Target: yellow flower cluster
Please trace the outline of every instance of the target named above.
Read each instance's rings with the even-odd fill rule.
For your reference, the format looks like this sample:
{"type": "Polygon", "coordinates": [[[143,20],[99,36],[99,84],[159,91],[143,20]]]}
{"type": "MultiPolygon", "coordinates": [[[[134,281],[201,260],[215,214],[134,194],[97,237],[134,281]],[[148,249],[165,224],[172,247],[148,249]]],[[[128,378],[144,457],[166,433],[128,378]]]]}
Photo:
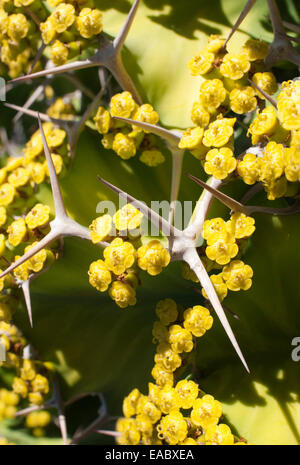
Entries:
{"type": "Polygon", "coordinates": [[[13,419],[17,411],[17,406],[19,402],[19,396],[15,393],[4,388],[0,388],[0,422],[4,419],[13,419]]]}
{"type": "Polygon", "coordinates": [[[44,410],[39,410],[41,411],[32,412],[27,415],[25,423],[26,427],[30,429],[35,437],[41,437],[45,435],[45,427],[49,424],[51,420],[51,416],[49,412],[44,410]]]}
{"type": "Polygon", "coordinates": [[[149,166],[154,167],[164,162],[165,158],[161,152],[155,145],[155,137],[149,134],[145,131],[134,125],[130,126],[120,121],[113,119],[113,117],[117,117],[130,118],[134,120],[155,125],[158,121],[159,117],[157,113],[150,104],[144,104],[139,106],[134,100],[130,92],[126,91],[115,95],[111,98],[109,110],[100,105],[94,118],[95,125],[98,132],[103,135],[102,144],[106,149],[112,149],[118,156],[124,160],[130,159],[136,155],[137,151],[141,151],[140,161],[149,166]]]}
{"type": "Polygon", "coordinates": [[[15,376],[14,378],[12,387],[14,392],[23,398],[27,398],[30,404],[36,405],[40,405],[44,404],[46,396],[49,394],[50,387],[49,386],[49,381],[47,377],[47,371],[45,367],[42,363],[26,359],[20,361],[20,365],[18,368],[18,376],[15,376]]]}
{"type": "Polygon", "coordinates": [[[175,382],[175,378],[180,375],[180,368],[182,364],[182,358],[193,349],[193,337],[201,337],[212,326],[213,320],[208,310],[200,305],[184,310],[176,304],[174,300],[169,298],[158,302],[156,309],[156,313],[159,319],[154,325],[153,331],[154,341],[158,343],[155,356],[155,363],[152,373],[156,384],[148,383],[148,395],[144,395],[135,387],[123,401],[123,411],[124,417],[119,419],[116,424],[116,430],[119,434],[116,442],[121,445],[175,445],[232,444],[236,441],[229,427],[219,423],[222,413],[222,406],[213,396],[204,394],[193,380],[183,379],[175,382]]]}

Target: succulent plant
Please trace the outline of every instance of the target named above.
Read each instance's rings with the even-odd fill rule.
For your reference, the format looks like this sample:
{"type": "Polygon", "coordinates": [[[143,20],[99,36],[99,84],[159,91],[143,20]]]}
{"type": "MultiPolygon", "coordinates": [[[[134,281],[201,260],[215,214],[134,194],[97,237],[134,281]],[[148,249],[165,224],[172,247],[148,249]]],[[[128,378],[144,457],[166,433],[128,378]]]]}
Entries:
{"type": "Polygon", "coordinates": [[[158,444],[162,445],[241,444],[299,444],[299,369],[298,254],[300,157],[299,11],[293,1],[248,0],[243,7],[232,0],[214,0],[210,3],[144,0],[107,2],[95,0],[1,0],[0,5],[1,74],[6,82],[6,98],[1,111],[0,206],[0,443],[33,444],[158,444]]]}

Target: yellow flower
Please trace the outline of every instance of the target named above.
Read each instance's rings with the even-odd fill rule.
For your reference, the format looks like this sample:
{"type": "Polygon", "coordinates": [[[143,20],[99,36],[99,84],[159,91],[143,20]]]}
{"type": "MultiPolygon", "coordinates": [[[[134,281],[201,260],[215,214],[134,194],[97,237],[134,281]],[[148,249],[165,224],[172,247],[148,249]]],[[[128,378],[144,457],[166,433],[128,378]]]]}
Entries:
{"type": "Polygon", "coordinates": [[[188,66],[193,76],[202,75],[207,73],[212,70],[215,57],[214,53],[212,53],[204,49],[203,51],[194,57],[188,62],[188,66]]]}
{"type": "Polygon", "coordinates": [[[61,33],[65,31],[72,25],[75,20],[75,10],[74,6],[69,4],[63,3],[62,3],[58,6],[57,6],[48,19],[50,22],[52,26],[56,31],[57,33],[61,33]]]}
{"type": "Polygon", "coordinates": [[[19,167],[11,173],[8,177],[8,183],[12,184],[15,188],[23,186],[29,181],[29,171],[27,168],[19,167]]]}
{"type": "Polygon", "coordinates": [[[17,14],[11,14],[8,18],[7,33],[9,37],[12,41],[18,42],[22,39],[25,38],[28,33],[29,29],[29,24],[26,18],[23,14],[19,13],[17,14]]]}
{"type": "Polygon", "coordinates": [[[259,180],[266,184],[270,184],[280,177],[281,177],[284,171],[286,161],[285,158],[285,149],[282,144],[278,144],[273,141],[267,144],[264,151],[263,156],[260,160],[259,173],[259,180]]]}
{"type": "Polygon", "coordinates": [[[209,124],[210,120],[210,114],[204,107],[201,102],[194,102],[193,105],[191,115],[191,119],[194,124],[201,127],[205,128],[209,124]]]}
{"type": "Polygon", "coordinates": [[[233,155],[233,153],[231,149],[227,147],[222,147],[219,149],[213,149],[208,152],[205,160],[204,169],[206,173],[212,175],[217,179],[224,179],[231,173],[235,170],[237,165],[237,161],[233,155]]]}
{"type": "Polygon", "coordinates": [[[202,232],[203,237],[207,242],[208,245],[211,245],[217,241],[225,235],[226,235],[227,230],[226,229],[226,225],[225,221],[221,218],[214,218],[205,221],[203,227],[203,234],[202,232]]]}
{"type": "Polygon", "coordinates": [[[0,206],[6,206],[10,205],[13,201],[16,193],[15,188],[12,184],[6,183],[5,183],[0,186],[0,206]]]}
{"type": "Polygon", "coordinates": [[[193,405],[194,402],[198,396],[198,392],[199,392],[198,386],[195,382],[186,380],[181,380],[176,384],[175,389],[178,392],[180,400],[180,408],[186,409],[190,409],[193,405]]]}
{"type": "MultiPolygon", "coordinates": [[[[158,114],[153,108],[150,104],[144,104],[140,106],[133,112],[132,119],[136,120],[137,121],[144,122],[155,125],[159,120],[159,116],[158,114]]],[[[133,129],[136,131],[140,131],[142,130],[138,127],[133,125],[133,129]]],[[[148,131],[143,131],[146,132],[148,131]]]]}
{"type": "Polygon", "coordinates": [[[178,146],[179,148],[184,149],[193,150],[200,147],[201,145],[204,132],[203,128],[198,126],[194,128],[190,128],[183,132],[183,133],[178,146]]]}
{"type": "Polygon", "coordinates": [[[114,137],[113,141],[112,148],[117,154],[121,158],[125,160],[126,160],[135,156],[136,152],[136,147],[135,140],[127,135],[122,133],[117,133],[114,137]]]}
{"type": "MultiPolygon", "coordinates": [[[[14,276],[18,279],[22,281],[26,281],[28,279],[29,275],[29,271],[27,265],[27,263],[25,262],[14,269],[13,272],[14,276]]],[[[16,254],[14,262],[15,261],[18,261],[17,260],[22,257],[17,255],[16,254]]]]}
{"type": "Polygon", "coordinates": [[[141,246],[137,251],[137,256],[138,264],[140,268],[147,271],[150,275],[155,276],[159,274],[162,270],[162,268],[166,267],[169,263],[171,258],[169,253],[158,240],[152,240],[146,245],[141,246]]]}
{"type": "Polygon", "coordinates": [[[148,400],[144,404],[142,412],[148,417],[153,424],[157,423],[160,420],[161,416],[161,412],[157,406],[152,402],[148,400]]]}
{"type": "MultiPolygon", "coordinates": [[[[161,387],[164,386],[172,386],[174,382],[174,377],[173,373],[170,372],[165,370],[161,365],[154,365],[154,366],[151,372],[152,377],[155,379],[157,385],[161,387]]],[[[159,404],[159,399],[156,399],[156,404],[159,404]]]]}
{"type": "Polygon", "coordinates": [[[123,413],[126,418],[132,417],[132,416],[136,415],[137,411],[137,407],[138,401],[141,395],[140,391],[139,390],[135,388],[136,389],[132,390],[128,396],[124,398],[123,403],[123,413]]]}
{"type": "Polygon", "coordinates": [[[298,147],[297,146],[293,146],[291,147],[286,149],[285,154],[286,152],[286,160],[285,175],[288,181],[293,182],[295,182],[300,181],[300,152],[298,147]]]}
{"type": "Polygon", "coordinates": [[[48,380],[45,376],[38,374],[37,374],[35,378],[31,381],[31,384],[33,392],[39,392],[44,394],[48,394],[49,390],[49,384],[48,380]]]}
{"type": "Polygon", "coordinates": [[[168,385],[165,385],[160,391],[158,402],[158,406],[162,412],[162,413],[167,414],[171,412],[172,410],[179,409],[180,405],[180,398],[178,392],[172,387],[168,385]]]}
{"type": "Polygon", "coordinates": [[[246,184],[251,185],[258,181],[259,177],[259,164],[256,155],[249,153],[247,153],[243,158],[243,160],[238,163],[238,165],[237,169],[238,173],[246,184]]]}
{"type": "Polygon", "coordinates": [[[208,427],[205,432],[204,439],[206,444],[209,445],[233,445],[234,443],[234,437],[231,432],[230,428],[226,425],[224,424],[221,424],[217,425],[213,425],[208,427]]]}
{"type": "Polygon", "coordinates": [[[170,344],[163,342],[159,344],[157,348],[157,352],[154,358],[155,362],[155,364],[161,366],[163,370],[167,371],[168,372],[173,372],[178,368],[181,366],[182,360],[180,356],[175,352],[171,348],[170,344]]]}
{"type": "Polygon", "coordinates": [[[134,306],[136,303],[136,295],[135,291],[129,284],[122,282],[118,281],[114,281],[109,291],[110,296],[116,303],[120,308],[125,308],[130,305],[130,306],[134,306]]]}
{"type": "Polygon", "coordinates": [[[96,261],[91,263],[88,273],[89,277],[89,281],[91,285],[97,289],[98,291],[103,292],[107,290],[110,283],[111,283],[112,279],[111,274],[103,260],[98,260],[96,261]]]}
{"type": "Polygon", "coordinates": [[[110,107],[110,112],[112,116],[117,116],[126,118],[130,118],[132,114],[135,110],[137,106],[130,92],[126,91],[124,91],[124,92],[116,94],[111,98],[110,107]]]}
{"type": "MultiPolygon", "coordinates": [[[[217,275],[212,275],[211,274],[210,279],[214,287],[220,301],[221,303],[227,295],[228,291],[227,287],[223,280],[222,275],[223,274],[219,274],[217,275]]],[[[204,289],[202,289],[202,294],[207,300],[208,298],[208,297],[204,289]]]]}
{"type": "Polygon", "coordinates": [[[200,102],[204,108],[210,113],[213,113],[224,101],[226,97],[227,93],[222,81],[219,79],[213,79],[211,80],[207,80],[202,83],[200,87],[200,102]]]}
{"type": "Polygon", "coordinates": [[[210,329],[213,323],[213,319],[210,314],[209,310],[204,307],[198,305],[191,308],[186,309],[184,312],[184,321],[183,326],[187,329],[196,337],[200,337],[204,335],[206,331],[210,329]]]}
{"type": "Polygon", "coordinates": [[[144,414],[140,414],[136,416],[136,422],[138,430],[142,433],[145,444],[147,444],[147,438],[149,438],[150,440],[153,430],[153,426],[151,420],[144,414]]]}
{"type": "Polygon", "coordinates": [[[173,351],[179,353],[186,352],[190,352],[193,348],[193,344],[192,333],[188,330],[184,328],[177,324],[173,325],[169,328],[169,342],[171,345],[173,351]]]}
{"type": "Polygon", "coordinates": [[[278,97],[278,112],[279,118],[284,129],[289,130],[296,130],[300,129],[300,110],[299,106],[300,96],[300,80],[295,80],[282,83],[282,89],[278,97]]]}
{"type": "Polygon", "coordinates": [[[136,445],[140,443],[141,435],[137,428],[136,422],[134,419],[130,418],[130,419],[121,418],[117,420],[116,428],[117,432],[118,432],[122,433],[120,437],[117,438],[117,443],[120,445],[136,445]]]}
{"type": "Polygon", "coordinates": [[[245,114],[250,112],[254,110],[257,106],[257,101],[255,92],[253,88],[249,86],[233,89],[230,93],[230,106],[231,110],[238,114],[245,114]]]}
{"type": "Polygon", "coordinates": [[[242,213],[237,212],[232,215],[230,220],[227,224],[227,226],[229,233],[233,234],[236,239],[241,239],[247,237],[249,237],[254,233],[255,229],[255,222],[254,218],[247,216],[246,215],[242,213]]]}
{"type": "Polygon", "coordinates": [[[160,424],[156,427],[159,433],[159,437],[164,440],[171,445],[175,445],[185,440],[188,432],[187,428],[187,424],[182,414],[178,411],[174,411],[169,414],[165,416],[161,419],[160,424]]]}
{"type": "Polygon", "coordinates": [[[252,283],[253,270],[249,265],[245,265],[241,260],[233,260],[230,264],[224,267],[222,272],[222,276],[228,288],[233,291],[238,291],[242,289],[247,291],[251,287],[252,283]]]}
{"type": "Polygon", "coordinates": [[[79,16],[76,19],[76,26],[81,36],[88,39],[98,34],[102,31],[102,14],[99,9],[83,8],[80,12],[79,16]]]}
{"type": "MultiPolygon", "coordinates": [[[[257,86],[269,95],[272,95],[277,91],[278,87],[277,83],[276,78],[273,73],[269,72],[258,72],[253,75],[252,80],[257,86]]],[[[265,98],[255,87],[254,89],[256,93],[259,98],[263,99],[265,98]]]]}
{"type": "Polygon", "coordinates": [[[30,412],[26,417],[26,426],[29,428],[44,427],[48,425],[49,424],[51,420],[51,416],[49,412],[45,411],[40,411],[36,412],[30,412]]]}
{"type": "Polygon", "coordinates": [[[167,342],[168,340],[169,335],[168,334],[168,330],[165,325],[160,322],[162,321],[158,321],[154,322],[152,331],[153,339],[153,343],[160,342],[167,342]]]}
{"type": "Polygon", "coordinates": [[[50,20],[48,19],[51,17],[47,17],[49,18],[44,22],[40,23],[40,29],[43,41],[47,45],[55,38],[56,34],[56,30],[54,26],[50,20]]]}
{"type": "Polygon", "coordinates": [[[269,45],[265,42],[260,40],[252,39],[248,39],[244,45],[242,49],[243,53],[247,55],[249,61],[253,61],[262,60],[268,55],[269,47],[269,45]]]}
{"type": "Polygon", "coordinates": [[[218,35],[210,35],[208,39],[208,43],[206,47],[206,50],[213,53],[218,53],[223,46],[225,42],[225,39],[222,38],[218,35]]]}
{"type": "Polygon", "coordinates": [[[104,107],[100,106],[99,107],[95,116],[93,119],[94,119],[97,130],[100,134],[107,134],[110,128],[111,122],[110,114],[104,107]]]}
{"type": "Polygon", "coordinates": [[[102,216],[95,219],[89,227],[90,231],[91,239],[94,244],[98,243],[98,242],[107,240],[109,236],[112,231],[112,219],[110,215],[106,214],[102,216]]]}
{"type": "Polygon", "coordinates": [[[27,166],[30,176],[33,182],[37,184],[41,184],[45,179],[46,175],[46,172],[45,165],[41,163],[37,162],[32,162],[27,165],[27,166]]]}
{"type": "Polygon", "coordinates": [[[15,247],[17,246],[23,241],[27,234],[27,229],[25,221],[23,218],[19,218],[11,223],[7,230],[8,235],[8,239],[9,243],[15,247]]]}
{"type": "Polygon", "coordinates": [[[222,118],[210,123],[208,128],[204,133],[203,144],[208,147],[221,147],[225,145],[229,142],[231,137],[233,134],[233,127],[237,118],[222,118]]]}
{"type": "Polygon", "coordinates": [[[208,427],[213,426],[217,424],[222,414],[222,406],[220,402],[214,399],[214,397],[210,395],[204,395],[203,397],[195,400],[193,404],[193,408],[190,416],[193,423],[197,426],[199,426],[206,430],[208,427]]]}
{"type": "Polygon", "coordinates": [[[248,57],[246,53],[235,54],[231,54],[229,53],[224,56],[223,61],[220,67],[220,71],[222,75],[233,80],[237,80],[243,78],[244,74],[248,72],[250,68],[250,62],[248,57]]]}
{"type": "Polygon", "coordinates": [[[116,212],[117,213],[113,216],[113,220],[116,226],[119,231],[131,230],[140,227],[143,216],[144,215],[131,204],[126,204],[126,205],[116,212]]]}
{"type": "Polygon", "coordinates": [[[56,66],[60,66],[67,62],[69,54],[69,50],[67,46],[62,42],[58,40],[56,40],[52,43],[50,51],[50,56],[52,61],[56,66]]]}
{"type": "Polygon", "coordinates": [[[158,317],[163,324],[167,326],[172,322],[176,321],[176,320],[178,316],[178,311],[176,303],[173,299],[167,298],[168,299],[161,300],[157,303],[156,308],[156,313],[158,317]]]}
{"type": "MultiPolygon", "coordinates": [[[[29,162],[30,161],[34,158],[41,154],[43,150],[43,147],[42,138],[39,130],[32,135],[31,139],[27,142],[24,150],[23,151],[25,157],[25,161],[29,162]]],[[[43,128],[45,132],[44,124],[43,128]]]]}
{"type": "MultiPolygon", "coordinates": [[[[54,165],[55,171],[57,175],[61,173],[63,166],[63,160],[61,156],[57,154],[51,153],[51,157],[54,165]]],[[[44,169],[46,175],[49,176],[49,171],[47,162],[46,159],[43,165],[44,169]]]]}
{"type": "Polygon", "coordinates": [[[256,117],[250,125],[249,128],[248,133],[252,134],[252,143],[255,144],[261,141],[265,135],[266,136],[269,137],[275,132],[278,126],[278,121],[275,109],[271,106],[265,107],[265,109],[258,113],[256,117]]]}
{"type": "Polygon", "coordinates": [[[64,129],[54,128],[46,134],[47,144],[48,142],[49,147],[54,148],[59,147],[64,141],[66,137],[66,131],[62,130],[64,129]]]}
{"type": "MultiPolygon", "coordinates": [[[[32,257],[28,260],[26,262],[28,270],[35,272],[38,272],[42,270],[49,255],[53,253],[44,249],[43,249],[38,252],[32,257]]],[[[29,252],[32,248],[33,247],[39,243],[36,241],[26,247],[24,253],[25,253],[29,252]]]]}
{"type": "Polygon", "coordinates": [[[24,398],[26,397],[28,392],[28,388],[26,382],[22,379],[18,377],[14,377],[13,383],[12,387],[14,392],[24,398]]]}
{"type": "Polygon", "coordinates": [[[153,148],[153,149],[148,150],[144,150],[139,158],[141,162],[151,167],[155,167],[161,164],[165,161],[165,158],[161,151],[153,148]]]}
{"type": "Polygon", "coordinates": [[[115,238],[110,245],[105,248],[103,254],[105,259],[105,263],[108,269],[114,273],[114,274],[119,275],[123,273],[132,266],[135,260],[135,250],[132,244],[128,242],[124,241],[120,238],[115,238]]]}
{"type": "Polygon", "coordinates": [[[209,259],[217,262],[218,264],[223,265],[229,263],[231,259],[237,255],[239,249],[237,244],[230,239],[223,237],[213,244],[207,247],[206,248],[206,254],[209,259]]]}
{"type": "Polygon", "coordinates": [[[39,392],[32,392],[28,393],[28,400],[30,404],[34,405],[38,405],[38,406],[43,404],[44,403],[44,399],[43,395],[39,392]]]}
{"type": "Polygon", "coordinates": [[[50,210],[49,206],[39,203],[34,206],[26,216],[25,219],[27,225],[30,229],[34,229],[39,227],[43,227],[47,225],[49,221],[50,217],[50,210]]]}

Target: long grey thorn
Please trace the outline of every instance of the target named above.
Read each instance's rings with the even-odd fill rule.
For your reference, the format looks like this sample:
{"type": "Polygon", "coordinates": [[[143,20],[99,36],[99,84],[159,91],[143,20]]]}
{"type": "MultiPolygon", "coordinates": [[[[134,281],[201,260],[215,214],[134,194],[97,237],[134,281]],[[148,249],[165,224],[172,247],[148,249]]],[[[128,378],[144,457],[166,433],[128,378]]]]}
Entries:
{"type": "Polygon", "coordinates": [[[114,47],[117,53],[120,53],[127,37],[135,17],[137,12],[138,7],[140,3],[140,0],[135,0],[134,4],[132,6],[122,27],[119,33],[113,42],[114,47]]]}
{"type": "Polygon", "coordinates": [[[158,136],[164,139],[169,142],[169,143],[178,145],[180,141],[181,137],[181,135],[180,131],[172,131],[164,128],[158,125],[154,125],[149,123],[138,121],[128,118],[113,116],[113,119],[115,119],[131,125],[134,125],[142,129],[158,136]]]}
{"type": "Polygon", "coordinates": [[[44,150],[47,162],[50,180],[52,191],[54,202],[56,218],[66,217],[67,215],[64,204],[58,180],[53,162],[50,151],[43,129],[41,119],[38,113],[38,118],[39,126],[42,138],[44,150]]]}
{"type": "Polygon", "coordinates": [[[248,373],[250,373],[250,371],[244,357],[238,344],[235,336],[227,319],[226,315],[217,295],[216,291],[204,266],[200,258],[197,253],[195,248],[187,248],[183,255],[184,262],[185,261],[195,273],[198,278],[210,301],[222,325],[234,348],[239,357],[248,373]]]}
{"type": "Polygon", "coordinates": [[[292,23],[284,21],[282,21],[283,26],[298,34],[300,34],[300,26],[298,25],[296,25],[292,23]]]}
{"type": "Polygon", "coordinates": [[[197,183],[202,187],[212,194],[215,197],[222,203],[230,209],[236,212],[239,212],[247,214],[248,210],[248,208],[252,208],[244,205],[228,196],[227,195],[211,186],[200,179],[188,173],[188,177],[197,183]]]}
{"type": "Polygon", "coordinates": [[[121,51],[123,43],[126,38],[135,15],[139,2],[140,1],[136,0],[131,9],[123,27],[117,37],[112,43],[104,34],[100,35],[99,42],[99,46],[97,51],[92,57],[82,60],[75,61],[59,66],[18,77],[9,82],[14,83],[24,81],[49,75],[55,75],[67,72],[94,67],[104,66],[112,73],[123,89],[130,92],[137,103],[142,104],[141,98],[131,78],[125,68],[123,63],[121,51]]]}
{"type": "Polygon", "coordinates": [[[168,237],[182,234],[182,232],[169,223],[169,222],[147,206],[144,202],[139,201],[129,194],[128,194],[122,190],[110,183],[99,176],[96,176],[98,180],[127,201],[134,204],[135,208],[137,208],[140,212],[144,214],[146,218],[150,221],[164,233],[164,235],[168,237]]]}
{"type": "Polygon", "coordinates": [[[269,52],[267,56],[264,61],[266,66],[269,68],[278,62],[287,60],[293,63],[298,66],[300,66],[300,55],[296,51],[292,45],[287,35],[286,35],[277,4],[275,0],[267,0],[273,29],[274,37],[273,41],[269,48],[269,52]]]}
{"type": "Polygon", "coordinates": [[[250,79],[248,77],[248,82],[265,97],[266,101],[267,99],[277,110],[277,103],[275,99],[273,98],[250,79]]]}
{"type": "Polygon", "coordinates": [[[176,203],[178,196],[179,189],[180,185],[182,170],[184,151],[167,143],[168,147],[171,152],[172,156],[172,167],[171,188],[170,201],[169,224],[173,224],[175,213],[176,207],[176,203]]]}
{"type": "Polygon", "coordinates": [[[22,282],[21,287],[24,296],[27,312],[31,328],[33,328],[32,305],[31,307],[30,285],[30,281],[28,278],[27,280],[22,282]]]}
{"type": "MultiPolygon", "coordinates": [[[[44,89],[44,85],[43,84],[39,86],[34,90],[34,91],[29,97],[23,105],[23,108],[27,109],[28,108],[39,98],[42,93],[44,89]]],[[[14,123],[15,123],[21,118],[24,113],[25,112],[19,111],[14,117],[12,121],[14,123]]]]}
{"type": "Polygon", "coordinates": [[[43,42],[42,43],[38,50],[37,51],[36,55],[32,63],[31,64],[29,69],[27,75],[31,74],[35,66],[39,60],[41,58],[44,51],[47,45],[43,42]]]}
{"type": "Polygon", "coordinates": [[[59,383],[57,375],[54,375],[53,380],[53,393],[54,403],[55,403],[58,414],[58,421],[60,430],[64,445],[68,445],[68,437],[66,419],[64,409],[64,405],[63,400],[61,395],[59,383]]]}
{"type": "Polygon", "coordinates": [[[225,50],[228,42],[239,27],[240,25],[248,14],[256,2],[256,0],[248,0],[246,4],[236,22],[232,28],[228,36],[225,41],[224,45],[223,45],[222,49],[225,50]]]}

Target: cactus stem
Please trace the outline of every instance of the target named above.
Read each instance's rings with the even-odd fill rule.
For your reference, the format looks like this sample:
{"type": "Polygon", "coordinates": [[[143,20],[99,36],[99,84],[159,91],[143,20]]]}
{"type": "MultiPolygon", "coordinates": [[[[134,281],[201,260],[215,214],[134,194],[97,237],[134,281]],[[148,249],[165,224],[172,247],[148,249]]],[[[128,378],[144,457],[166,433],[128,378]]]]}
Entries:
{"type": "Polygon", "coordinates": [[[222,48],[223,48],[224,52],[226,48],[228,42],[239,27],[240,25],[248,14],[256,2],[256,0],[248,0],[246,4],[236,22],[232,28],[227,38],[226,39],[224,44],[222,48]]]}
{"type": "Polygon", "coordinates": [[[183,258],[184,260],[190,267],[195,273],[199,280],[208,297],[210,302],[214,309],[223,327],[233,346],[244,366],[247,372],[250,373],[248,366],[246,362],[232,330],[226,316],[223,308],[220,302],[214,287],[204,266],[200,258],[197,253],[195,248],[189,248],[184,251],[183,258]]]}
{"type": "Polygon", "coordinates": [[[137,103],[141,104],[142,102],[141,98],[133,82],[124,66],[121,53],[124,43],[134,19],[140,1],[136,0],[133,5],[121,30],[114,41],[112,43],[103,33],[100,37],[98,49],[93,56],[84,60],[75,61],[59,66],[28,74],[24,76],[21,76],[10,81],[12,83],[22,82],[27,80],[50,75],[62,74],[63,73],[93,67],[98,67],[102,66],[107,68],[112,73],[123,89],[130,92],[137,103]]]}
{"type": "Polygon", "coordinates": [[[277,109],[277,103],[275,99],[274,99],[262,89],[255,83],[250,79],[248,78],[249,83],[261,93],[265,98],[267,100],[277,109]]]}
{"type": "Polygon", "coordinates": [[[197,183],[201,185],[201,187],[202,187],[208,191],[221,202],[226,206],[232,210],[236,212],[246,213],[248,208],[252,208],[251,207],[247,207],[243,205],[239,202],[235,200],[218,190],[208,184],[207,184],[198,178],[188,173],[188,177],[197,183]]]}

